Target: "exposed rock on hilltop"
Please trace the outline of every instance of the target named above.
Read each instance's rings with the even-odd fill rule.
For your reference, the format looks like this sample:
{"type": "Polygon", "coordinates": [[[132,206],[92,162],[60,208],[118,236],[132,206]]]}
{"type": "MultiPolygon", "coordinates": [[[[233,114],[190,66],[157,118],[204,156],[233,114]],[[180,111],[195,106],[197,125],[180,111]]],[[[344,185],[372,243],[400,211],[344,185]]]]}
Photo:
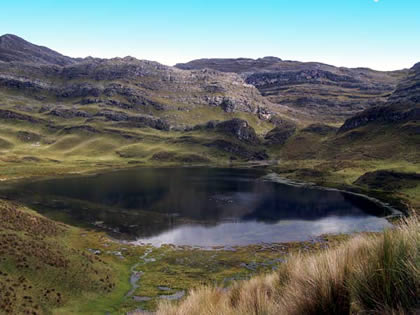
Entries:
{"type": "Polygon", "coordinates": [[[263,69],[269,69],[277,63],[283,61],[279,58],[275,57],[266,57],[257,59],[245,58],[236,58],[238,59],[224,58],[202,59],[193,60],[189,62],[176,64],[175,67],[186,70],[203,69],[207,68],[209,69],[213,69],[224,72],[245,73],[252,73],[260,71],[263,69]]]}
{"type": "MultiPolygon", "coordinates": [[[[51,104],[47,114],[63,118],[83,117],[93,119],[102,116],[111,121],[117,121],[109,115],[101,114],[104,109],[117,109],[126,111],[127,121],[136,121],[139,115],[151,115],[173,126],[184,126],[190,124],[189,116],[206,108],[220,109],[227,113],[243,112],[258,116],[259,119],[268,120],[275,114],[271,103],[262,97],[255,87],[246,83],[239,75],[204,69],[200,70],[187,71],[163,65],[152,61],[138,60],[131,57],[108,59],[89,58],[81,59],[71,59],[46,48],[33,45],[13,35],[0,36],[0,60],[6,61],[0,64],[0,89],[7,93],[18,93],[30,99],[43,100],[48,99],[51,104]],[[85,108],[89,109],[86,115],[85,108]]],[[[201,122],[208,121],[210,117],[202,116],[201,122]]],[[[201,121],[194,121],[195,125],[201,121]]]]}
{"type": "Polygon", "coordinates": [[[106,155],[110,158],[135,159],[172,162],[196,162],[210,161],[206,155],[224,159],[263,159],[267,157],[256,133],[263,135],[274,126],[273,120],[281,119],[281,110],[261,95],[257,88],[249,84],[238,74],[222,72],[210,69],[184,70],[145,60],[139,60],[131,57],[107,59],[92,58],[74,59],[63,56],[47,48],[34,45],[12,35],[0,36],[0,120],[11,127],[9,131],[0,132],[0,147],[13,154],[14,144],[8,139],[17,140],[16,153],[20,146],[29,143],[35,148],[39,148],[40,155],[57,154],[65,159],[70,156],[93,157],[106,155]],[[205,124],[206,132],[200,132],[200,126],[212,120],[223,122],[215,124],[211,133],[205,124]],[[40,135],[37,141],[30,141],[21,136],[33,131],[40,135]],[[192,135],[182,136],[184,131],[190,131],[192,135]],[[23,129],[15,131],[14,127],[23,129]]]}
{"type": "Polygon", "coordinates": [[[28,42],[17,36],[11,34],[0,36],[0,61],[7,62],[19,62],[32,63],[56,65],[62,66],[71,64],[75,62],[75,59],[62,55],[46,47],[38,46],[28,42]]]}
{"type": "Polygon", "coordinates": [[[420,107],[418,106],[411,108],[401,107],[389,105],[390,106],[380,106],[371,108],[362,112],[353,117],[346,120],[342,127],[340,127],[339,132],[343,132],[363,126],[373,122],[377,122],[390,123],[407,121],[412,120],[420,120],[420,107]]]}
{"type": "Polygon", "coordinates": [[[319,121],[339,121],[367,108],[384,103],[386,99],[395,88],[399,80],[405,75],[406,71],[383,72],[362,68],[338,68],[333,66],[312,62],[305,63],[293,61],[286,61],[273,57],[266,57],[254,60],[245,58],[235,59],[201,59],[182,64],[175,65],[181,69],[203,69],[208,68],[226,72],[234,72],[240,74],[248,84],[251,84],[258,88],[262,95],[272,102],[293,109],[300,118],[319,121]]]}
{"type": "Polygon", "coordinates": [[[410,69],[408,76],[400,83],[394,93],[389,98],[385,106],[376,106],[364,111],[345,121],[345,122],[339,131],[343,132],[363,126],[373,122],[386,123],[401,123],[411,121],[416,121],[420,120],[420,63],[410,69]]]}
{"type": "Polygon", "coordinates": [[[389,103],[396,104],[400,104],[404,103],[409,104],[420,104],[420,62],[411,68],[409,73],[407,77],[398,84],[398,87],[395,92],[391,95],[389,99],[389,103]]]}

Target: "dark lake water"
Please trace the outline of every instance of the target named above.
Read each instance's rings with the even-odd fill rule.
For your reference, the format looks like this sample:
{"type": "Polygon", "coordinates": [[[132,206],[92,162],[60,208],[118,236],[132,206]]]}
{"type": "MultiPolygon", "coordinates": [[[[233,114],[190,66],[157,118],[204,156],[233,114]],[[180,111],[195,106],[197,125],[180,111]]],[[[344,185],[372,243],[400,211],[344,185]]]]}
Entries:
{"type": "Polygon", "coordinates": [[[390,225],[384,217],[388,212],[370,200],[346,193],[303,187],[297,187],[268,180],[265,171],[253,169],[211,168],[140,168],[82,177],[73,177],[17,183],[0,193],[21,201],[47,216],[64,222],[86,227],[93,227],[108,231],[112,236],[141,243],[209,246],[226,245],[242,245],[266,242],[282,242],[308,240],[326,233],[346,233],[358,231],[379,231],[390,225]]]}

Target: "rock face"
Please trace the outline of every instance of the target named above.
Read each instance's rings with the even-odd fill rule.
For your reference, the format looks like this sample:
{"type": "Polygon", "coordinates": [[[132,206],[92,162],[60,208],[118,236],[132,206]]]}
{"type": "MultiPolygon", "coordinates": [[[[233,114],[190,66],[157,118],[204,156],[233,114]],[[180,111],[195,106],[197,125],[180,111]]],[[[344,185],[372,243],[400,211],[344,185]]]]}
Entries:
{"type": "Polygon", "coordinates": [[[54,116],[62,118],[74,118],[78,117],[83,118],[89,117],[93,116],[85,111],[71,108],[67,108],[62,106],[57,106],[47,113],[47,115],[54,116]]]}
{"type": "Polygon", "coordinates": [[[260,141],[255,131],[249,124],[246,120],[236,118],[230,120],[219,122],[221,121],[209,121],[205,123],[194,126],[191,130],[202,130],[215,131],[221,134],[236,138],[238,140],[247,144],[256,145],[260,144],[260,141]]]}
{"type": "Polygon", "coordinates": [[[398,86],[394,93],[389,98],[387,102],[384,106],[376,106],[360,113],[346,120],[344,124],[340,127],[339,132],[343,132],[361,127],[373,123],[401,123],[411,121],[416,121],[420,120],[420,62],[411,69],[408,75],[398,86]]]}
{"type": "Polygon", "coordinates": [[[120,124],[120,126],[130,127],[138,127],[136,128],[148,127],[160,130],[164,130],[166,131],[170,130],[170,125],[166,122],[158,118],[152,116],[140,115],[129,115],[123,112],[114,111],[110,110],[104,110],[97,113],[94,117],[104,117],[106,120],[118,122],[127,122],[127,124],[120,124]]]}
{"type": "Polygon", "coordinates": [[[256,134],[254,129],[250,126],[247,121],[240,119],[235,119],[225,121],[217,124],[216,129],[218,132],[225,133],[232,135],[239,140],[246,143],[251,144],[259,144],[259,140],[256,134]]]}
{"type": "Polygon", "coordinates": [[[392,104],[412,104],[410,105],[420,104],[420,62],[411,68],[406,78],[399,83],[397,88],[393,94],[389,97],[388,102],[392,104]]]}
{"type": "Polygon", "coordinates": [[[41,119],[38,119],[33,117],[29,115],[22,114],[12,111],[8,110],[4,110],[0,109],[0,119],[13,120],[24,121],[32,123],[39,123],[46,122],[41,119]]]}
{"type": "Polygon", "coordinates": [[[399,108],[395,106],[378,106],[364,111],[361,113],[345,121],[342,127],[340,127],[339,132],[343,132],[361,127],[370,123],[376,122],[389,123],[395,123],[413,120],[420,120],[420,106],[415,106],[417,107],[407,109],[405,108],[399,108]]]}
{"type": "Polygon", "coordinates": [[[254,85],[267,99],[276,104],[290,108],[303,118],[319,121],[340,121],[365,109],[385,102],[386,98],[395,88],[399,80],[406,75],[406,71],[383,72],[362,68],[339,68],[324,64],[311,62],[305,63],[293,61],[286,61],[273,57],[266,57],[258,59],[201,59],[182,64],[175,65],[181,69],[213,69],[225,72],[232,72],[240,74],[248,84],[254,85]]]}

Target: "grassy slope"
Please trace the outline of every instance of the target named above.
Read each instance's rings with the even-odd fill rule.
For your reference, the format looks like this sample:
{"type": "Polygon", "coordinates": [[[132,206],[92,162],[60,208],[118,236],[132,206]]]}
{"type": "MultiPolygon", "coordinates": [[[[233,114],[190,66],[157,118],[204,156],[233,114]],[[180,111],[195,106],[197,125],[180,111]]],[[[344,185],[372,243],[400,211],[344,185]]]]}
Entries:
{"type": "MultiPolygon", "coordinates": [[[[234,165],[242,162],[240,158],[234,163],[229,161],[231,154],[203,145],[217,139],[224,139],[221,135],[211,132],[163,132],[150,129],[139,129],[134,132],[142,139],[127,139],[114,135],[88,135],[81,133],[61,136],[52,144],[22,142],[15,136],[18,133],[11,128],[3,127],[8,129],[8,137],[2,136],[2,130],[0,130],[0,137],[7,140],[12,146],[2,150],[0,157],[0,179],[4,180],[32,176],[54,176],[64,174],[72,174],[138,166],[187,165],[195,164],[218,165],[234,165]]],[[[283,176],[333,187],[363,189],[368,193],[373,193],[377,196],[393,199],[397,198],[415,208],[420,209],[419,186],[407,188],[403,187],[392,191],[380,191],[374,192],[368,187],[357,187],[353,184],[359,177],[367,172],[384,169],[402,172],[420,172],[418,153],[413,145],[395,144],[397,156],[389,158],[376,156],[366,157],[364,153],[375,154],[372,144],[366,143],[349,146],[344,146],[345,150],[338,150],[336,156],[328,157],[325,152],[335,145],[331,143],[331,135],[321,136],[300,132],[288,141],[284,146],[267,148],[271,159],[277,160],[277,166],[272,167],[273,171],[278,172],[283,176]]],[[[379,149],[383,152],[394,149],[388,147],[379,149]]]]}
{"type": "Polygon", "coordinates": [[[406,124],[370,125],[337,135],[333,132],[326,134],[320,134],[300,130],[282,146],[273,146],[268,151],[271,158],[278,160],[277,166],[273,167],[274,171],[286,177],[316,183],[320,185],[340,188],[361,190],[365,193],[390,201],[398,200],[412,208],[420,210],[420,183],[415,187],[407,187],[402,180],[401,187],[389,190],[385,189],[373,189],[367,186],[356,185],[355,181],[365,173],[380,170],[390,170],[403,173],[420,173],[420,157],[418,147],[419,135],[406,130],[407,125],[417,125],[413,123],[406,124]]]}
{"type": "MultiPolygon", "coordinates": [[[[0,313],[11,314],[56,314],[72,313],[75,307],[79,310],[89,310],[88,300],[97,300],[97,305],[101,305],[105,308],[116,303],[116,299],[120,297],[129,288],[125,280],[128,276],[128,268],[122,264],[112,255],[100,257],[89,252],[86,248],[94,248],[105,242],[101,235],[60,224],[45,218],[28,209],[11,202],[2,200],[0,204],[0,212],[2,217],[0,233],[2,257],[0,264],[0,313]],[[65,312],[60,311],[64,306],[65,312]]],[[[109,249],[113,250],[111,242],[109,249]]]]}
{"type": "MultiPolygon", "coordinates": [[[[103,121],[93,121],[87,122],[85,118],[60,118],[42,115],[37,112],[45,101],[41,102],[20,96],[11,97],[10,93],[4,95],[0,93],[1,110],[9,110],[36,119],[44,119],[48,120],[41,123],[6,118],[1,120],[0,133],[0,178],[5,179],[24,176],[39,175],[49,175],[71,173],[90,169],[95,170],[109,167],[124,166],[130,164],[156,164],[155,154],[161,152],[171,152],[172,156],[157,162],[162,163],[181,163],[205,160],[209,163],[227,163],[231,154],[204,145],[217,139],[225,139],[225,136],[213,132],[191,131],[187,132],[173,131],[161,131],[149,128],[124,127],[115,122],[103,121]],[[68,131],[64,129],[77,126],[90,126],[95,131],[77,130],[68,131]],[[26,106],[29,102],[34,112],[19,111],[20,106],[26,106]],[[40,167],[34,170],[31,166],[35,161],[40,167]]],[[[176,121],[178,125],[189,126],[206,123],[211,120],[225,120],[233,118],[242,118],[247,120],[260,136],[268,132],[274,126],[270,123],[260,120],[253,114],[241,112],[235,113],[225,113],[219,108],[200,107],[186,111],[174,111],[168,110],[160,113],[169,121],[176,121]]],[[[83,106],[83,111],[95,113],[100,110],[96,104],[83,106]]],[[[243,144],[247,149],[256,149],[250,146],[243,144]]],[[[113,108],[119,111],[125,110],[113,108]]]]}

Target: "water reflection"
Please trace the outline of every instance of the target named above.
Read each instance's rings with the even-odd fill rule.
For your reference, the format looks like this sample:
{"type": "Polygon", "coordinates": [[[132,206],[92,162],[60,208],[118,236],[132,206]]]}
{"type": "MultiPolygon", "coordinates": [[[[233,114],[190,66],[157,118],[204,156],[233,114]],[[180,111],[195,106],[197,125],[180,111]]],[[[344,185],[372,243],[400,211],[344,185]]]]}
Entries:
{"type": "Polygon", "coordinates": [[[391,225],[384,219],[380,219],[373,217],[355,217],[351,216],[339,217],[334,216],[313,221],[295,220],[286,220],[271,224],[266,224],[254,221],[248,222],[222,223],[216,226],[208,227],[197,225],[186,225],[175,228],[152,237],[141,238],[134,242],[134,244],[151,244],[155,246],[166,244],[201,246],[207,247],[212,246],[246,245],[258,243],[288,242],[293,241],[302,241],[312,239],[323,234],[333,233],[331,234],[348,233],[359,231],[379,231],[391,225]]]}
{"type": "Polygon", "coordinates": [[[388,226],[387,220],[379,217],[385,211],[369,200],[335,191],[328,191],[298,187],[261,180],[265,171],[250,169],[187,168],[143,168],[141,169],[113,172],[94,176],[66,178],[24,183],[19,183],[6,193],[10,196],[25,202],[50,217],[74,224],[93,226],[109,231],[113,236],[157,244],[168,243],[210,246],[211,245],[239,245],[262,242],[273,242],[303,240],[325,233],[345,233],[355,231],[376,231],[388,226]]]}

